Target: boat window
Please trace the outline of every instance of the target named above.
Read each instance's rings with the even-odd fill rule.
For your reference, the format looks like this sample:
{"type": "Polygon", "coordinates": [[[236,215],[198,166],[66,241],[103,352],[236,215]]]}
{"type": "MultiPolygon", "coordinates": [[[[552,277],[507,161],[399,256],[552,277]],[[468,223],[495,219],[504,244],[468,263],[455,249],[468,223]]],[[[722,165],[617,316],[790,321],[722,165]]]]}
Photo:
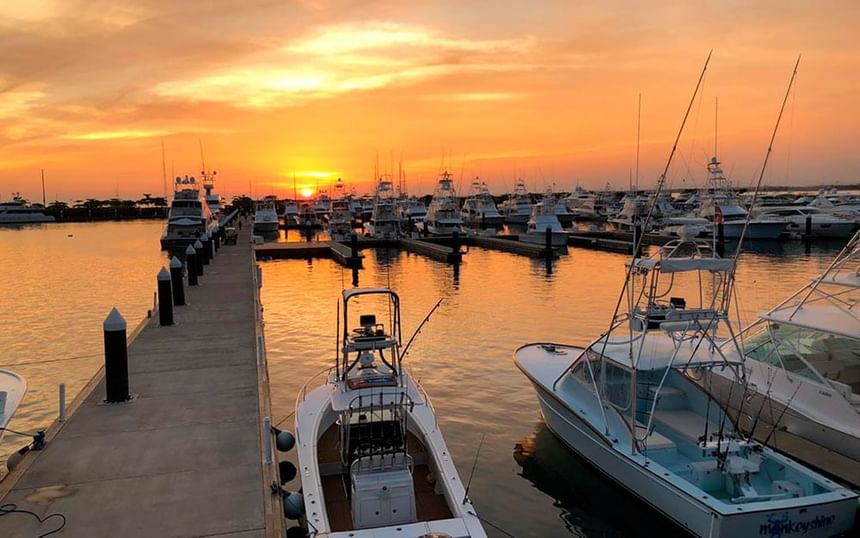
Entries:
{"type": "Polygon", "coordinates": [[[849,391],[860,395],[860,340],[795,326],[775,323],[770,323],[766,328],[753,336],[746,342],[746,350],[748,357],[780,367],[797,374],[818,381],[823,377],[831,385],[842,392],[849,391]]]}
{"type": "Polygon", "coordinates": [[[593,386],[593,380],[591,376],[592,372],[598,379],[600,375],[601,362],[599,353],[589,349],[578,359],[577,363],[572,372],[574,376],[589,387],[593,386]],[[592,363],[589,368],[588,362],[592,363]]]}
{"type": "Polygon", "coordinates": [[[626,409],[629,407],[631,398],[631,374],[628,370],[610,362],[606,362],[604,372],[605,386],[604,384],[605,395],[610,403],[621,409],[626,409]]]}

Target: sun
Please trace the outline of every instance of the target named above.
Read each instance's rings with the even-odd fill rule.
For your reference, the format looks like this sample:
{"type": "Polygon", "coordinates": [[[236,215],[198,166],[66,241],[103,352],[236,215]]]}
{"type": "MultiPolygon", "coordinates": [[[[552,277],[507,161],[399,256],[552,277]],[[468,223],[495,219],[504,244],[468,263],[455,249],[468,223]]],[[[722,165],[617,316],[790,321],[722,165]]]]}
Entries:
{"type": "Polygon", "coordinates": [[[313,190],[309,188],[305,188],[301,190],[301,193],[303,197],[308,198],[313,194],[313,190]]]}

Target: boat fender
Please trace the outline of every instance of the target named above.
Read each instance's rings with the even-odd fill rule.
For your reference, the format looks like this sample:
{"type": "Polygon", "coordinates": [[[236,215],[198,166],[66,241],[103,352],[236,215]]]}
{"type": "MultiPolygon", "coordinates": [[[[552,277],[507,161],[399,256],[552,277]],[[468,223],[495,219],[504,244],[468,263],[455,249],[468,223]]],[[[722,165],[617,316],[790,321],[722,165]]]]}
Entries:
{"type": "Polygon", "coordinates": [[[281,484],[285,484],[291,481],[295,478],[297,474],[297,470],[294,464],[288,461],[281,461],[278,465],[281,484]]]}
{"type": "Polygon", "coordinates": [[[285,495],[283,499],[284,514],[286,518],[294,520],[298,519],[304,515],[304,505],[303,494],[296,492],[292,492],[285,495]]]}
{"type": "Polygon", "coordinates": [[[280,431],[276,433],[276,445],[278,450],[282,452],[286,452],[291,451],[295,444],[295,437],[291,432],[287,431],[280,431]]]}

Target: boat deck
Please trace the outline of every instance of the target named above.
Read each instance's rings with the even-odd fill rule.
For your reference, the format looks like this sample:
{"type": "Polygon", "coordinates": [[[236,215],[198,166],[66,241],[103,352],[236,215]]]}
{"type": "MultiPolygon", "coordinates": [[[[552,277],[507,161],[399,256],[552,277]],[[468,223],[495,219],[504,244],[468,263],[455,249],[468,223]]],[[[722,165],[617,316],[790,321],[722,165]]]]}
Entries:
{"type": "MultiPolygon", "coordinates": [[[[430,467],[425,463],[414,465],[413,476],[418,521],[425,521],[449,519],[453,517],[444,495],[438,494],[434,491],[434,481],[430,467]]],[[[343,474],[332,474],[322,477],[322,488],[329,522],[333,531],[347,531],[353,529],[350,502],[347,492],[348,484],[343,474]]],[[[337,427],[330,427],[318,441],[318,456],[320,464],[340,464],[340,453],[338,442],[337,427]]],[[[426,450],[421,441],[410,432],[407,436],[407,444],[408,452],[413,455],[424,454],[426,450]]],[[[421,458],[415,458],[420,462],[421,458]]]]}

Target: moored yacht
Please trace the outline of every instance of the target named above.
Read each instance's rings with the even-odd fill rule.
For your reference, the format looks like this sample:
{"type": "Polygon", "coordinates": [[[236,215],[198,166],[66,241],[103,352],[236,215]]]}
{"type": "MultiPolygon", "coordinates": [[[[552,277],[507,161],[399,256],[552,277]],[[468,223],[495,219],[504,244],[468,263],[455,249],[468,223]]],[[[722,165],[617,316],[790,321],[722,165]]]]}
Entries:
{"type": "Polygon", "coordinates": [[[469,196],[464,201],[460,214],[465,225],[472,227],[485,227],[500,228],[504,223],[504,217],[500,214],[485,182],[476,177],[471,184],[469,196]]]}
{"type": "Polygon", "coordinates": [[[544,245],[546,241],[546,230],[550,229],[551,241],[552,247],[566,247],[568,243],[568,233],[563,228],[556,215],[555,209],[557,201],[552,192],[547,191],[541,200],[534,205],[527,226],[526,234],[519,234],[519,240],[526,242],[544,245]]]}
{"type": "Polygon", "coordinates": [[[0,440],[2,440],[6,428],[25,395],[27,388],[26,382],[22,377],[15,373],[8,370],[0,369],[0,440]]]}
{"type": "Polygon", "coordinates": [[[255,210],[253,218],[253,231],[256,233],[274,233],[278,231],[279,227],[279,221],[274,200],[268,198],[255,202],[255,210]]]}
{"type": "Polygon", "coordinates": [[[345,198],[338,198],[332,201],[332,207],[330,217],[327,225],[328,233],[331,239],[335,241],[345,241],[349,239],[353,233],[353,229],[352,225],[353,221],[350,209],[349,201],[345,198]]]}
{"type": "Polygon", "coordinates": [[[56,218],[44,214],[44,207],[40,205],[36,205],[28,204],[20,195],[20,193],[13,193],[13,197],[11,201],[5,202],[0,202],[0,224],[17,224],[38,223],[53,222],[56,218]]]}
{"type": "Polygon", "coordinates": [[[754,215],[771,220],[782,220],[786,225],[785,231],[794,234],[799,234],[809,238],[835,238],[844,239],[852,236],[857,226],[853,220],[819,207],[799,206],[770,206],[754,210],[754,215]]]}
{"type": "Polygon", "coordinates": [[[283,215],[285,228],[295,228],[301,225],[299,204],[294,200],[287,199],[284,203],[284,210],[283,215]]]}
{"type": "Polygon", "coordinates": [[[194,177],[176,177],[174,185],[174,197],[171,204],[167,222],[161,240],[161,248],[168,251],[183,254],[186,247],[193,242],[202,234],[213,230],[217,222],[204,199],[201,195],[199,185],[194,177]]]}
{"type": "Polygon", "coordinates": [[[322,385],[303,388],[298,397],[295,415],[296,441],[299,465],[302,469],[302,493],[308,530],[317,536],[340,538],[448,537],[453,538],[482,537],[486,535],[455,466],[438,425],[438,419],[426,393],[404,366],[405,350],[401,346],[400,298],[388,288],[358,289],[342,291],[342,312],[338,316],[339,347],[336,361],[322,385]],[[363,309],[359,316],[353,310],[357,304],[363,309]],[[385,316],[387,325],[376,315],[385,316]]]}
{"type": "Polygon", "coordinates": [[[530,196],[527,191],[524,181],[522,179],[518,179],[515,184],[514,190],[501,205],[500,209],[506,223],[519,224],[526,224],[530,218],[532,205],[532,201],[530,196]]]}
{"type": "Polygon", "coordinates": [[[523,346],[515,352],[515,363],[535,387],[545,424],[566,444],[607,476],[695,535],[712,537],[783,536],[787,529],[803,529],[804,536],[833,536],[853,527],[858,495],[741,433],[723,408],[691,380],[715,369],[742,375],[741,358],[718,345],[717,331],[729,325],[728,311],[735,260],[719,258],[706,245],[674,240],[650,257],[632,259],[619,304],[630,305],[624,312],[615,312],[609,330],[586,347],[542,343],[523,346]]]}
{"type": "Polygon", "coordinates": [[[214,217],[219,220],[226,205],[224,197],[214,192],[215,177],[218,173],[214,171],[210,173],[203,171],[201,174],[201,179],[204,190],[204,199],[214,217]]]}
{"type": "Polygon", "coordinates": [[[427,212],[425,204],[418,198],[414,196],[403,196],[397,200],[397,212],[401,223],[401,227],[405,233],[409,233],[416,229],[421,227],[427,212]]]}
{"type": "Polygon", "coordinates": [[[463,222],[459,214],[459,208],[451,174],[446,171],[439,177],[433,197],[430,203],[424,220],[420,227],[432,235],[450,235],[454,232],[462,233],[462,226],[463,222]]]}
{"type": "Polygon", "coordinates": [[[366,224],[367,234],[376,239],[397,239],[400,235],[400,228],[401,224],[399,215],[397,214],[395,196],[393,186],[390,178],[382,177],[378,181],[375,192],[373,209],[369,220],[366,224]]]}

